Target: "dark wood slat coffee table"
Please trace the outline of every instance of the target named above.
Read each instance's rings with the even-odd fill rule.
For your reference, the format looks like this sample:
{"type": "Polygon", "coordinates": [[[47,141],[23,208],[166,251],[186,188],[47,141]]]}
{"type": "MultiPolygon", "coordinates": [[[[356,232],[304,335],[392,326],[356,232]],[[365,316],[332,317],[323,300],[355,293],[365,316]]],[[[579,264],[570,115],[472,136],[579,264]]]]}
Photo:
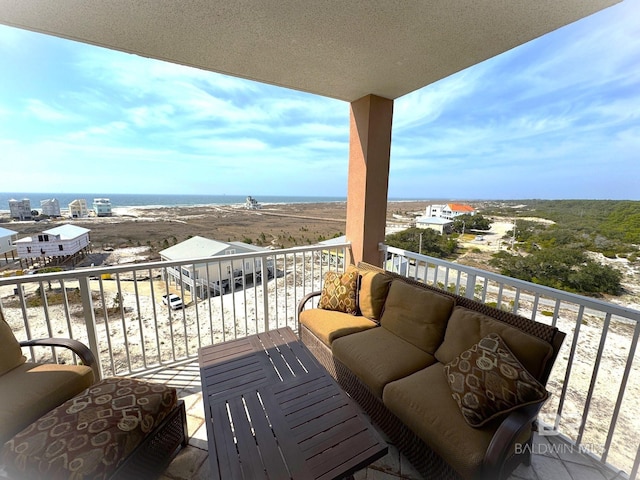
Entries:
{"type": "Polygon", "coordinates": [[[387,453],[388,447],[360,410],[313,357],[289,327],[276,330],[199,349],[199,360],[208,439],[210,464],[215,479],[334,479],[346,477],[363,468],[387,453]]]}

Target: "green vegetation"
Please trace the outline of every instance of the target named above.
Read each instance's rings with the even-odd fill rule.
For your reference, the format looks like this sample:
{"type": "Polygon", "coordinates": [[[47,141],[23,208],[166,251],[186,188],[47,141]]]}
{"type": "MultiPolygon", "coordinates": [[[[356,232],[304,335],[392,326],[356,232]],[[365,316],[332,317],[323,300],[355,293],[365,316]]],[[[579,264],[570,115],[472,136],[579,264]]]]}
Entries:
{"type": "MultiPolygon", "coordinates": [[[[387,237],[386,244],[414,252],[419,251],[419,234],[423,233],[422,254],[443,258],[453,257],[457,250],[456,238],[461,238],[464,223],[464,232],[490,229],[492,217],[516,217],[515,231],[508,231],[503,238],[511,247],[494,255],[488,263],[504,275],[563,290],[588,295],[621,295],[623,274],[615,268],[601,264],[587,252],[598,252],[609,258],[625,258],[632,263],[637,262],[640,255],[640,201],[560,200],[524,200],[504,202],[488,202],[481,207],[482,215],[458,217],[454,222],[454,232],[450,237],[442,236],[431,230],[410,229],[387,237]],[[531,220],[538,218],[552,222],[531,220]]],[[[478,248],[471,251],[479,253],[478,248]]]]}
{"type": "MultiPolygon", "coordinates": [[[[564,245],[579,249],[599,252],[610,258],[633,255],[637,258],[637,245],[640,241],[640,202],[636,201],[570,200],[525,200],[516,202],[524,207],[514,208],[515,202],[503,202],[498,205],[490,205],[482,211],[487,215],[503,215],[521,217],[537,217],[554,221],[555,225],[549,226],[536,222],[518,220],[516,227],[516,241],[521,242],[537,243],[541,248],[564,245]]],[[[531,245],[524,245],[527,250],[531,245]]]]}
{"type": "Polygon", "coordinates": [[[387,245],[406,250],[431,256],[438,258],[447,258],[451,257],[456,253],[458,245],[456,240],[440,234],[431,229],[422,229],[413,227],[394,234],[387,235],[385,242],[387,245]],[[422,234],[422,245],[420,253],[420,237],[422,234]]]}
{"type": "Polygon", "coordinates": [[[615,295],[622,294],[621,281],[623,276],[619,271],[589,258],[585,252],[599,252],[608,258],[625,257],[632,262],[637,259],[637,244],[640,240],[640,202],[622,201],[594,201],[574,200],[546,201],[535,200],[521,202],[527,206],[515,210],[503,204],[494,214],[501,212],[512,215],[544,218],[556,223],[550,224],[517,218],[515,229],[507,232],[504,239],[515,239],[514,251],[495,254],[489,265],[497,267],[502,274],[563,290],[590,295],[605,293],[615,295]]]}
{"type": "Polygon", "coordinates": [[[480,214],[472,215],[467,214],[458,216],[454,220],[453,227],[453,231],[459,233],[468,232],[472,230],[487,231],[491,229],[492,220],[488,218],[484,217],[480,214]]]}
{"type": "Polygon", "coordinates": [[[616,295],[621,294],[621,286],[622,274],[614,268],[600,264],[588,258],[586,254],[576,249],[563,247],[538,250],[526,255],[513,255],[508,252],[502,251],[494,255],[489,265],[497,267],[503,275],[567,291],[584,294],[594,294],[605,293],[616,295]]]}

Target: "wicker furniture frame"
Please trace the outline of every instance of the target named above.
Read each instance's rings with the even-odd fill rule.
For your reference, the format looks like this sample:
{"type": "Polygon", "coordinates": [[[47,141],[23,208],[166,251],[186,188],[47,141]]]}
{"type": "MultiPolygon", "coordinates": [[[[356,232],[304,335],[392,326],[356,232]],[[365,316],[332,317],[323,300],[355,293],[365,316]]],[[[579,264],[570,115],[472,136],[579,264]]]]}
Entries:
{"type": "MultiPolygon", "coordinates": [[[[459,474],[438,455],[419,437],[384,405],[381,399],[376,396],[343,364],[333,357],[331,350],[308,329],[299,323],[299,335],[302,341],[326,369],[338,382],[361,406],[370,416],[373,422],[379,426],[415,468],[426,478],[459,479],[459,474]]],[[[520,462],[530,463],[531,448],[525,448],[522,455],[513,455],[515,443],[535,427],[535,421],[542,405],[531,405],[514,411],[505,418],[496,432],[486,452],[480,477],[488,479],[506,478],[520,462]]],[[[454,298],[455,304],[481,313],[508,324],[548,342],[553,347],[553,354],[540,378],[541,383],[546,384],[554,362],[566,334],[554,327],[533,321],[515,314],[497,309],[473,300],[436,288],[365,263],[359,263],[357,269],[382,273],[401,281],[454,298]]],[[[318,296],[322,292],[313,292],[303,297],[298,306],[298,316],[312,298],[318,296]]],[[[531,446],[531,433],[526,441],[531,446]]]]}
{"type": "Polygon", "coordinates": [[[71,350],[81,360],[82,364],[91,368],[94,375],[94,382],[100,381],[100,373],[97,361],[91,350],[84,344],[76,340],[68,338],[43,338],[41,339],[36,339],[21,341],[19,343],[21,347],[47,346],[52,347],[62,347],[71,350]]]}
{"type": "Polygon", "coordinates": [[[187,446],[188,438],[185,406],[183,400],[179,400],[175,409],[151,432],[145,438],[125,460],[111,477],[112,480],[155,479],[160,476],[180,449],[187,446]]]}

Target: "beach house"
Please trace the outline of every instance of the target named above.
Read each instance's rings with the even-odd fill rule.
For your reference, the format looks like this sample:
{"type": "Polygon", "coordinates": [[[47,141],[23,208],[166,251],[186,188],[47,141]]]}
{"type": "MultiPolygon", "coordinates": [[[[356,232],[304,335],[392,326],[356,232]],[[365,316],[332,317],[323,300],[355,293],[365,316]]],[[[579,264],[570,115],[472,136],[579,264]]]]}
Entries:
{"type": "Polygon", "coordinates": [[[467,214],[471,215],[475,214],[475,209],[471,206],[466,204],[451,203],[447,204],[434,204],[426,206],[426,217],[431,217],[442,218],[452,220],[456,217],[467,214]]]}
{"type": "Polygon", "coordinates": [[[40,200],[41,214],[51,217],[57,217],[61,216],[60,205],[58,199],[53,198],[51,199],[40,200]]]}
{"type": "Polygon", "coordinates": [[[33,218],[32,213],[30,200],[25,198],[26,199],[19,200],[13,199],[9,200],[9,204],[10,214],[11,218],[17,220],[30,220],[33,218]]]}
{"type": "Polygon", "coordinates": [[[17,238],[17,232],[1,227],[0,228],[0,253],[4,258],[5,262],[8,262],[8,256],[10,256],[13,261],[15,257],[16,250],[13,243],[17,238]]]}
{"type": "Polygon", "coordinates": [[[111,203],[110,199],[106,198],[95,198],[93,201],[93,209],[97,217],[107,217],[112,215],[112,210],[111,203]]]}
{"type": "Polygon", "coordinates": [[[89,212],[86,199],[76,199],[68,204],[69,214],[70,218],[85,218],[89,216],[89,212]]]}
{"type": "Polygon", "coordinates": [[[435,216],[436,217],[427,216],[423,216],[416,219],[416,227],[419,228],[425,229],[429,228],[435,230],[441,234],[446,233],[450,233],[453,225],[453,221],[447,218],[435,216]]]}
{"type": "Polygon", "coordinates": [[[18,255],[22,259],[26,259],[27,263],[37,258],[42,258],[45,263],[51,263],[60,264],[65,262],[70,259],[74,259],[80,257],[87,251],[90,246],[89,234],[90,230],[79,226],[69,224],[65,224],[51,229],[46,230],[36,235],[20,238],[14,242],[18,255]]]}
{"type": "Polygon", "coordinates": [[[202,298],[206,297],[208,293],[215,295],[226,292],[254,278],[261,279],[263,268],[269,271],[268,277],[274,273],[272,264],[264,265],[260,258],[254,260],[247,258],[237,260],[232,258],[234,254],[263,253],[270,249],[240,242],[226,242],[195,236],[159,252],[162,260],[168,262],[181,261],[197,258],[216,258],[230,256],[223,262],[218,262],[214,264],[196,263],[167,268],[168,279],[178,286],[183,286],[189,292],[197,291],[197,295],[202,298]]]}

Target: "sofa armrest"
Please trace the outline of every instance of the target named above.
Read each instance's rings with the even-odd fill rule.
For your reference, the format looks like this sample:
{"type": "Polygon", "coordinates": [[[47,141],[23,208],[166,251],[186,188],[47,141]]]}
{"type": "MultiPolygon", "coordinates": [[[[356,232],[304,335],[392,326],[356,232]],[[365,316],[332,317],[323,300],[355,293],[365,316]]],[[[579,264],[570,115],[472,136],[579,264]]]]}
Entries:
{"type": "Polygon", "coordinates": [[[502,422],[495,433],[489,446],[486,451],[483,463],[483,473],[489,476],[486,478],[504,478],[504,475],[510,473],[503,471],[506,463],[515,452],[516,441],[525,430],[530,427],[535,420],[544,402],[525,406],[510,413],[502,422]]]}
{"type": "Polygon", "coordinates": [[[317,296],[321,295],[322,291],[316,291],[308,294],[303,297],[300,301],[297,308],[297,317],[299,318],[300,313],[305,309],[305,305],[308,301],[317,296]]]}
{"type": "Polygon", "coordinates": [[[100,380],[100,374],[97,362],[95,357],[91,350],[85,345],[77,340],[66,338],[44,338],[42,339],[33,339],[19,342],[21,347],[44,346],[63,347],[68,349],[75,353],[81,360],[83,364],[91,368],[94,373],[95,381],[100,380]]]}

